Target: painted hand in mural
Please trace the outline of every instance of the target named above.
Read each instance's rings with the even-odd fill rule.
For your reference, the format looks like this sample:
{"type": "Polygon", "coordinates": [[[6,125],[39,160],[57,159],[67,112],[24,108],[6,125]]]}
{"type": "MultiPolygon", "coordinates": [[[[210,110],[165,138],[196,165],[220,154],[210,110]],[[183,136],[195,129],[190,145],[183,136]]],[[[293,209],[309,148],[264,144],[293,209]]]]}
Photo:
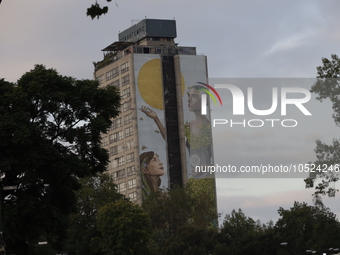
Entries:
{"type": "Polygon", "coordinates": [[[142,106],[140,110],[144,113],[150,118],[154,120],[159,117],[157,115],[152,109],[151,109],[145,106],[142,106]]]}
{"type": "Polygon", "coordinates": [[[166,133],[165,129],[163,125],[160,121],[158,117],[156,112],[149,108],[145,106],[142,106],[140,109],[142,112],[146,114],[146,116],[147,116],[155,121],[156,124],[164,140],[166,140],[166,133]]]}

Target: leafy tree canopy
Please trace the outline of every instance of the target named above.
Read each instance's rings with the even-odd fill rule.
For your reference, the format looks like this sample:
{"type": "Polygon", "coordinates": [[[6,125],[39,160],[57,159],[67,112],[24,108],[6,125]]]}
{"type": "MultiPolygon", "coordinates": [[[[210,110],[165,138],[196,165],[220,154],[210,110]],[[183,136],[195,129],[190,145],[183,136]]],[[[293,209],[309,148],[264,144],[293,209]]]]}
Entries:
{"type": "Polygon", "coordinates": [[[306,250],[323,251],[332,247],[334,248],[339,247],[338,237],[340,234],[340,224],[335,215],[327,208],[315,206],[310,206],[305,203],[295,202],[293,206],[289,209],[279,208],[278,210],[279,218],[275,225],[271,222],[263,224],[245,215],[241,209],[232,211],[231,213],[226,215],[225,219],[218,235],[218,243],[213,254],[219,255],[220,254],[240,255],[245,254],[263,255],[278,254],[293,254],[291,255],[305,254],[306,250]]]}
{"type": "Polygon", "coordinates": [[[162,254],[166,255],[185,254],[208,254],[212,253],[215,242],[216,244],[217,226],[215,223],[217,219],[214,186],[214,179],[191,180],[188,185],[184,187],[178,187],[174,189],[152,193],[143,203],[143,208],[150,216],[153,231],[149,243],[149,250],[150,254],[162,254]]]}
{"type": "Polygon", "coordinates": [[[102,251],[106,255],[110,255],[119,254],[124,255],[147,254],[147,243],[152,230],[150,219],[147,213],[144,212],[141,207],[127,200],[120,199],[116,203],[112,202],[101,208],[98,214],[98,229],[101,233],[101,237],[97,239],[102,251]]]}
{"type": "Polygon", "coordinates": [[[311,250],[320,251],[327,248],[334,247],[338,247],[339,243],[338,238],[340,234],[340,224],[336,217],[336,215],[326,208],[321,208],[317,206],[309,206],[305,203],[295,202],[293,207],[287,210],[282,208],[278,210],[280,217],[276,224],[276,234],[281,241],[289,242],[286,249],[291,254],[304,254],[306,250],[311,250]]]}
{"type": "Polygon", "coordinates": [[[77,206],[76,211],[70,215],[70,226],[67,232],[68,232],[66,249],[70,254],[79,255],[85,254],[90,255],[101,255],[101,249],[97,240],[101,235],[97,228],[97,222],[98,214],[102,207],[103,207],[110,203],[116,202],[124,198],[123,195],[119,194],[114,183],[107,173],[105,173],[98,176],[88,177],[81,180],[81,189],[76,192],[77,206]]]}
{"type": "Polygon", "coordinates": [[[266,225],[262,225],[260,221],[256,221],[250,217],[246,216],[240,208],[238,211],[234,210],[229,214],[227,214],[221,227],[219,235],[219,242],[224,245],[224,254],[232,254],[236,255],[247,254],[257,254],[262,255],[269,254],[273,254],[274,249],[274,245],[273,234],[273,226],[270,224],[266,225]]]}
{"type": "Polygon", "coordinates": [[[111,118],[117,116],[120,98],[117,90],[113,87],[100,88],[97,81],[89,80],[77,80],[73,78],[60,75],[56,70],[46,68],[42,65],[36,65],[34,69],[26,73],[14,84],[0,80],[0,170],[3,186],[17,186],[17,190],[10,194],[6,193],[1,194],[6,197],[4,208],[4,235],[7,245],[14,254],[29,254],[28,247],[36,243],[40,237],[44,236],[48,242],[58,244],[64,234],[67,221],[67,216],[75,206],[75,192],[79,187],[79,178],[94,175],[104,171],[108,162],[108,152],[101,147],[101,133],[106,131],[111,123],[111,118]]]}
{"type": "MultiPolygon", "coordinates": [[[[315,203],[322,204],[321,195],[327,195],[330,197],[334,197],[337,191],[334,184],[339,180],[340,164],[340,139],[333,139],[333,143],[329,145],[317,140],[315,149],[317,160],[318,161],[314,162],[316,166],[323,166],[319,169],[324,169],[324,166],[327,166],[327,169],[333,169],[327,172],[321,171],[311,172],[309,178],[305,179],[306,188],[311,188],[315,186],[314,199],[315,203]]],[[[333,118],[337,126],[340,126],[340,85],[339,81],[340,73],[340,60],[337,55],[333,54],[330,59],[322,58],[323,66],[317,67],[317,80],[310,91],[317,94],[317,99],[321,101],[328,98],[333,104],[333,118]]]]}

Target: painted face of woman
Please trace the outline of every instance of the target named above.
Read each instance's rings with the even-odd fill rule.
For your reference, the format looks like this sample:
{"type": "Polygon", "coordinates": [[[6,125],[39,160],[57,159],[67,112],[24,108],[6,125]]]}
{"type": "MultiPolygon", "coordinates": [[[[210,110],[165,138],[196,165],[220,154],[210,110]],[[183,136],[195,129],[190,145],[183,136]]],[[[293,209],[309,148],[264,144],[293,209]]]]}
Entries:
{"type": "Polygon", "coordinates": [[[188,93],[188,106],[189,110],[194,112],[199,111],[201,111],[201,96],[200,91],[195,88],[191,88],[188,93]]]}
{"type": "Polygon", "coordinates": [[[163,164],[159,159],[159,158],[155,153],[153,157],[154,158],[152,158],[147,166],[146,165],[145,171],[148,175],[155,176],[160,176],[164,175],[164,171],[163,164]]]}

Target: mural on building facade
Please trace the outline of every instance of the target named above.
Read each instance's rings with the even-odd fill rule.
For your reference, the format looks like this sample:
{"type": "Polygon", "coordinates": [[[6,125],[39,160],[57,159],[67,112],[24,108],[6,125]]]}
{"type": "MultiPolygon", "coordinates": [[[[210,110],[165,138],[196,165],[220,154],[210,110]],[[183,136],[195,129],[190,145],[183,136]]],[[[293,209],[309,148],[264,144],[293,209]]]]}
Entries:
{"type": "Polygon", "coordinates": [[[137,116],[140,158],[140,168],[142,180],[142,188],[143,200],[149,194],[156,191],[160,188],[168,188],[168,176],[166,148],[165,138],[164,117],[163,87],[162,82],[161,62],[159,54],[135,54],[134,58],[136,93],[137,116]]]}

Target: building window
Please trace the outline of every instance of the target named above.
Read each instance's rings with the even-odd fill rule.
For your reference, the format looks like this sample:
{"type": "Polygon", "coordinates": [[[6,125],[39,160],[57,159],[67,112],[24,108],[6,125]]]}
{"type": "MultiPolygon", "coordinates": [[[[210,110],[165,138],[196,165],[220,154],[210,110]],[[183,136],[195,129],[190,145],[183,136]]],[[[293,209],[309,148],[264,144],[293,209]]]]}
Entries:
{"type": "Polygon", "coordinates": [[[112,165],[112,166],[111,170],[113,167],[113,169],[118,167],[118,160],[114,159],[116,160],[111,161],[112,165]]]}
{"type": "Polygon", "coordinates": [[[121,118],[120,118],[113,120],[111,125],[109,129],[111,131],[122,126],[122,122],[121,118]]]}
{"type": "Polygon", "coordinates": [[[125,192],[126,190],[126,183],[124,182],[119,184],[118,185],[118,192],[125,192]]]}
{"type": "Polygon", "coordinates": [[[116,118],[115,124],[115,128],[121,127],[122,126],[122,122],[121,118],[117,119],[116,118]]]}
{"type": "Polygon", "coordinates": [[[127,167],[127,176],[130,176],[135,174],[135,166],[129,166],[131,167],[127,167]]]}
{"type": "Polygon", "coordinates": [[[126,150],[128,150],[132,149],[134,145],[134,141],[132,140],[130,140],[126,142],[126,147],[125,145],[126,150]]]}
{"type": "Polygon", "coordinates": [[[124,164],[124,156],[117,158],[118,163],[118,167],[121,166],[125,165],[124,164]]]}
{"type": "Polygon", "coordinates": [[[109,143],[109,137],[107,136],[103,138],[102,141],[102,146],[107,146],[109,143]]]}
{"type": "Polygon", "coordinates": [[[113,172],[112,174],[111,172],[111,177],[113,181],[116,181],[117,179],[117,172],[113,172]]]}
{"type": "Polygon", "coordinates": [[[118,68],[118,67],[115,68],[107,72],[106,73],[106,81],[110,80],[119,75],[118,68]]]}
{"type": "Polygon", "coordinates": [[[136,187],[136,179],[131,179],[133,180],[129,180],[128,183],[128,189],[131,189],[136,187]]]}
{"type": "Polygon", "coordinates": [[[137,199],[137,192],[133,192],[129,194],[128,193],[128,198],[129,196],[130,201],[136,201],[137,199]]]}
{"type": "Polygon", "coordinates": [[[122,77],[122,86],[124,86],[130,83],[129,75],[125,75],[127,76],[122,77]]]}
{"type": "Polygon", "coordinates": [[[125,169],[124,169],[111,173],[111,176],[114,181],[116,181],[125,177],[125,169]]]}
{"type": "Polygon", "coordinates": [[[123,131],[119,131],[119,132],[114,133],[109,136],[110,140],[110,143],[113,143],[123,139],[124,138],[123,135],[123,131]]]}
{"type": "Polygon", "coordinates": [[[142,53],[142,46],[135,46],[134,49],[134,53],[142,53]]]}
{"type": "Polygon", "coordinates": [[[156,47],[156,52],[157,54],[161,54],[162,52],[162,51],[161,47],[156,47]]]}
{"type": "Polygon", "coordinates": [[[123,133],[123,131],[119,131],[118,134],[118,140],[122,140],[124,138],[123,133]]]}
{"type": "Polygon", "coordinates": [[[124,156],[119,157],[113,158],[115,159],[111,161],[109,165],[109,169],[117,168],[118,167],[124,165],[124,156]]]}
{"type": "Polygon", "coordinates": [[[112,146],[114,147],[110,147],[109,153],[110,151],[110,156],[113,156],[118,154],[118,151],[117,146],[112,146]]]}
{"type": "Polygon", "coordinates": [[[124,116],[124,125],[128,124],[132,122],[132,114],[127,114],[129,115],[124,116]]]}
{"type": "Polygon", "coordinates": [[[112,172],[110,175],[112,179],[112,180],[116,180],[116,174],[117,176],[116,172],[112,172]]]}
{"type": "Polygon", "coordinates": [[[128,62],[125,62],[125,63],[121,65],[121,72],[122,74],[128,71],[129,69],[129,67],[128,62]]]}
{"type": "Polygon", "coordinates": [[[117,167],[117,163],[116,160],[112,160],[114,161],[110,161],[108,166],[108,170],[109,170],[113,169],[117,167]]]}
{"type": "Polygon", "coordinates": [[[118,80],[116,80],[109,84],[109,86],[114,86],[118,88],[119,88],[120,82],[119,78],[118,80]]]}
{"type": "Polygon", "coordinates": [[[119,139],[117,137],[118,133],[119,132],[112,134],[108,137],[110,138],[110,143],[113,143],[117,141],[119,139]]]}
{"type": "Polygon", "coordinates": [[[133,135],[133,128],[131,127],[127,128],[125,130],[125,137],[128,137],[133,135]]]}
{"type": "Polygon", "coordinates": [[[134,161],[134,153],[133,152],[126,155],[126,163],[130,163],[134,161]]]}
{"type": "Polygon", "coordinates": [[[120,153],[124,152],[124,145],[122,144],[120,145],[118,145],[118,153],[120,153]]]}
{"type": "Polygon", "coordinates": [[[126,88],[128,89],[124,89],[122,92],[122,99],[126,98],[131,96],[130,89],[131,88],[126,88]]]}
{"type": "Polygon", "coordinates": [[[97,77],[96,76],[96,80],[100,83],[98,84],[102,84],[104,81],[104,75],[104,74],[97,77]]]}
{"type": "Polygon", "coordinates": [[[124,178],[125,176],[125,169],[123,169],[118,171],[117,170],[117,175],[118,179],[124,178]]]}
{"type": "Polygon", "coordinates": [[[123,110],[124,112],[130,110],[131,108],[131,101],[126,101],[128,102],[123,103],[123,110]]]}

